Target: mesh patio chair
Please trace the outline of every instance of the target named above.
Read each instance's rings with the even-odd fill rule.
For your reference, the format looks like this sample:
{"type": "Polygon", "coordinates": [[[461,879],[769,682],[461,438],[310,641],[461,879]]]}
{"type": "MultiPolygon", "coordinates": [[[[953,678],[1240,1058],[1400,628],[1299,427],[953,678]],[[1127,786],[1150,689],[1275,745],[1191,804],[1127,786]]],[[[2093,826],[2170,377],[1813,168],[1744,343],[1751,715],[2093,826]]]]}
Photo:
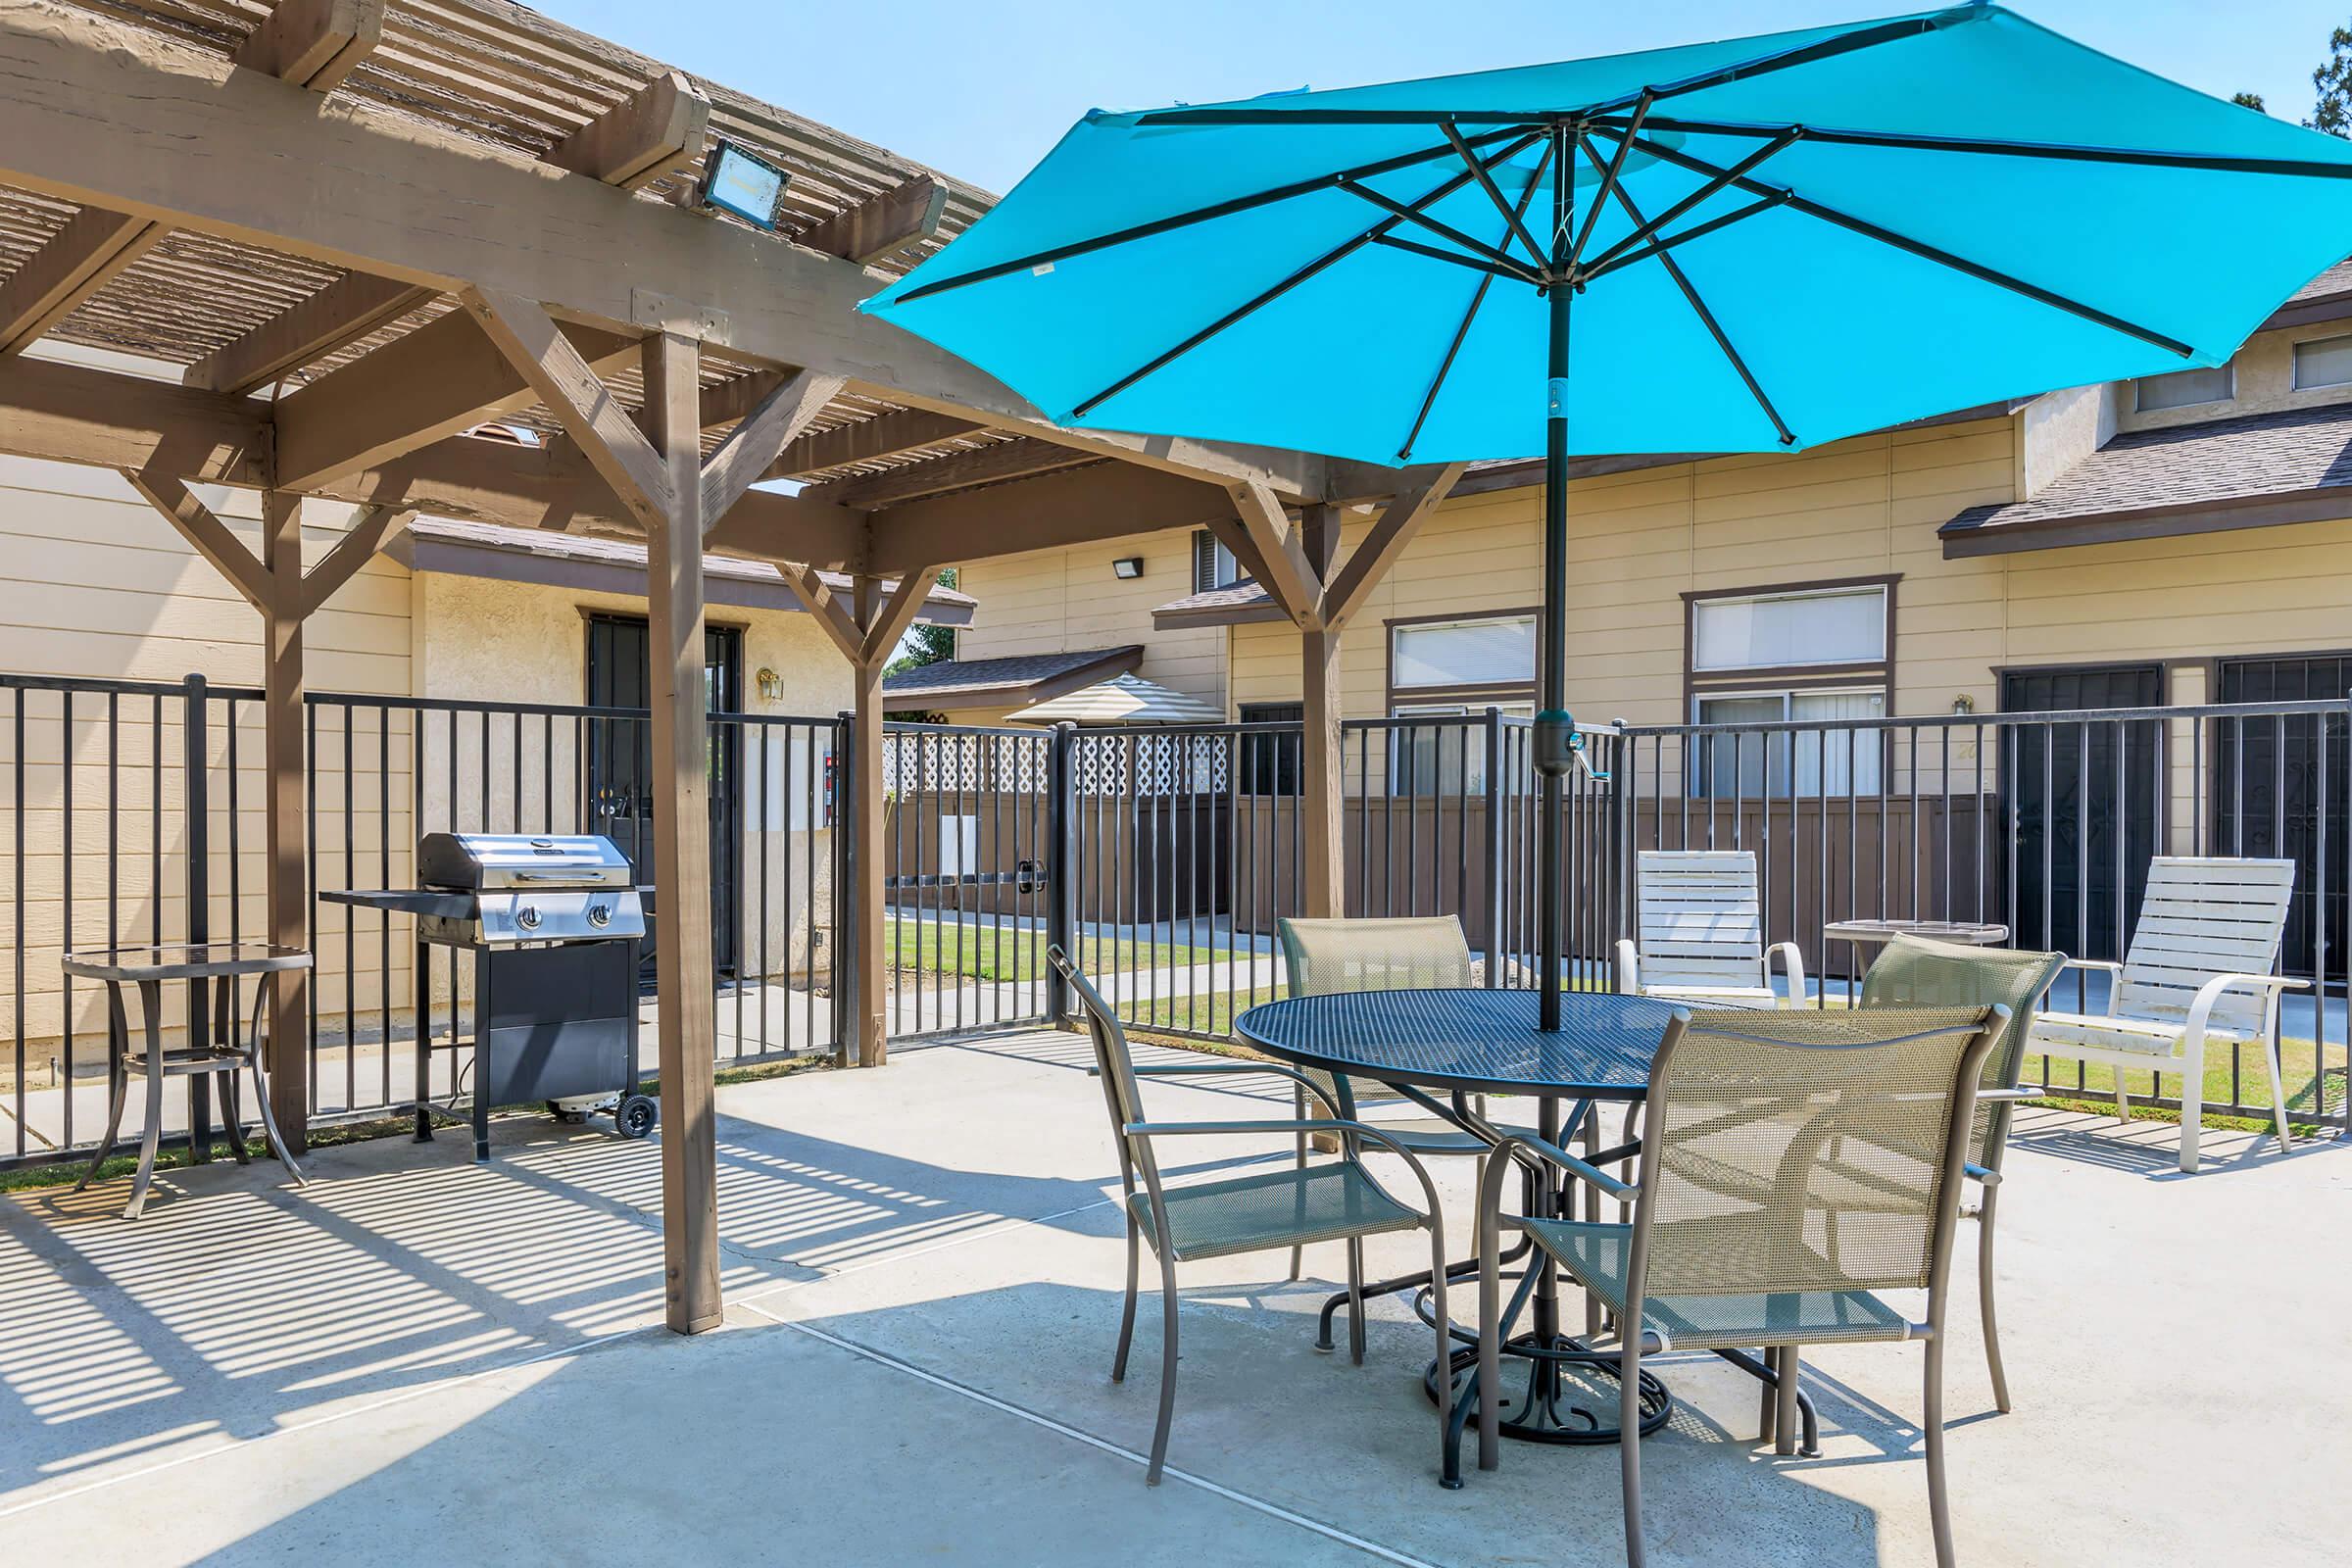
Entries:
{"type": "Polygon", "coordinates": [[[1999,1182],[2024,1059],[2026,1043],[2038,1001],[2068,961],[2063,954],[1994,949],[1896,935],[1865,973],[1860,1001],[1863,1007],[2003,1005],[2010,1014],[1983,1064],[1964,1175],[1984,1185],[1978,1208],[1980,1307],[1986,1358],[1997,1408],[2005,1414],[2013,1408],[1998,1342],[1994,1296],[1994,1247],[1999,1182]]]}
{"type": "MultiPolygon", "coordinates": [[[[1176,1263],[1343,1240],[1357,1244],[1366,1236],[1422,1229],[1430,1235],[1437,1353],[1441,1361],[1452,1348],[1444,1273],[1444,1231],[1437,1190],[1425,1166],[1387,1132],[1341,1115],[1335,1101],[1313,1089],[1333,1114],[1324,1118],[1152,1122],[1146,1116],[1140,1081],[1256,1072],[1305,1081],[1293,1069],[1270,1063],[1237,1060],[1137,1065],[1115,1013],[1057,945],[1048,955],[1078,1000],[1086,1019],[1120,1158],[1122,1205],[1127,1221],[1127,1266],[1124,1304],[1111,1378],[1123,1382],[1136,1318],[1142,1247],[1151,1247],[1161,1275],[1163,1349],[1158,1413],[1146,1480],[1155,1486],[1162,1476],[1172,1415],[1178,1355],[1176,1263]],[[1161,1138],[1293,1132],[1329,1131],[1343,1140],[1339,1157],[1315,1163],[1166,1188],[1152,1146],[1161,1138]],[[1421,1185],[1425,1206],[1417,1209],[1393,1198],[1362,1163],[1358,1152],[1368,1142],[1402,1157],[1421,1185]]],[[[1360,1246],[1349,1246],[1350,1287],[1360,1292],[1360,1246]]],[[[1438,1419],[1442,1460],[1448,1422],[1442,1407],[1438,1419]]],[[[1354,1360],[1364,1359],[1360,1333],[1354,1345],[1354,1360]]]]}
{"type": "MultiPolygon", "coordinates": [[[[1552,1219],[1518,1221],[1535,1244],[1611,1311],[1620,1327],[1621,1453],[1628,1564],[1644,1561],[1640,1501],[1641,1357],[1663,1350],[1765,1346],[1777,1351],[1773,1372],[1783,1436],[1793,1418],[1798,1350],[1803,1345],[1925,1340],[1924,1432],[1933,1530],[1939,1568],[1953,1565],[1942,1422],[1943,1329],[1958,1199],[1983,1060],[2009,1020],[2004,1008],[1888,1009],[1715,1011],[1677,1017],[1654,1059],[1643,1108],[1641,1184],[1632,1187],[1558,1148],[1523,1138],[1499,1144],[1496,1154],[1546,1161],[1604,1193],[1633,1200],[1631,1224],[1552,1219]],[[1925,1289],[1926,1320],[1914,1324],[1874,1293],[1890,1289],[1925,1289]]],[[[1504,1157],[1493,1159],[1481,1195],[1480,1468],[1498,1463],[1499,1277],[1494,1265],[1504,1157]]]]}
{"type": "MultiPolygon", "coordinates": [[[[1401,989],[1470,989],[1481,981],[1457,917],[1445,917],[1284,918],[1278,922],[1290,997],[1401,989]]],[[[1381,1129],[1416,1154],[1424,1156],[1474,1156],[1483,1161],[1491,1146],[1442,1117],[1424,1116],[1383,1119],[1381,1129]]],[[[1351,1117],[1362,1104],[1394,1102],[1403,1098],[1379,1083],[1305,1067],[1302,1075],[1351,1117]]],[[[1329,1305],[1320,1324],[1318,1348],[1332,1348],[1329,1305]]],[[[1309,1114],[1303,1086],[1294,1092],[1296,1111],[1302,1119],[1309,1114]]],[[[1294,1252],[1290,1277],[1299,1278],[1301,1257],[1294,1252]]],[[[1308,1137],[1298,1137],[1298,1158],[1304,1163],[1308,1137]]],[[[1484,1098],[1474,1107],[1484,1117],[1484,1098]]]]}

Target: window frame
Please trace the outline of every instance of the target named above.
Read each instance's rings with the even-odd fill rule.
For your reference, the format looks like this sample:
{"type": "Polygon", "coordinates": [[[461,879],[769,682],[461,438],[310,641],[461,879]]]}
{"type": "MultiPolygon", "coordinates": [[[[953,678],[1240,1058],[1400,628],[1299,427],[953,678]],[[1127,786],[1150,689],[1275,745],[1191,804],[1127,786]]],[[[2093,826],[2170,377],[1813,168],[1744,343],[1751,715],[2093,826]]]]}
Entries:
{"type": "MultiPolygon", "coordinates": [[[[1683,722],[1698,725],[1703,702],[1721,699],[1780,698],[1785,723],[1796,697],[1876,691],[1883,696],[1881,719],[1894,716],[1900,572],[1860,576],[1685,591],[1683,722]],[[1853,591],[1869,587],[1881,588],[1884,595],[1883,658],[1877,661],[1744,666],[1701,671],[1694,667],[1698,606],[1711,602],[1787,598],[1853,591]]],[[[1685,788],[1690,798],[1726,798],[1711,795],[1713,779],[1701,773],[1694,747],[1684,762],[1685,788]]],[[[1882,730],[1877,766],[1877,791],[1890,775],[1890,732],[1882,730]]],[[[1792,755],[1789,765],[1789,788],[1793,789],[1798,768],[1792,755]]],[[[1771,762],[1768,749],[1764,772],[1769,794],[1771,762]]]]}
{"type": "Polygon", "coordinates": [[[2204,408],[2234,401],[2237,395],[2235,381],[2236,362],[2234,354],[2225,365],[2218,367],[2192,367],[2181,370],[2166,371],[2132,378],[2132,414],[2137,415],[2170,414],[2183,409],[2204,408]],[[2225,371],[2228,385],[2220,397],[2198,399],[2153,408],[2146,406],[2143,395],[2144,383],[2184,375],[2208,372],[2217,369],[2225,371]]]}
{"type": "Polygon", "coordinates": [[[2290,391],[2321,391],[2352,386],[2352,375],[2342,380],[2316,382],[2306,382],[2302,377],[2303,351],[2307,348],[2325,344],[2341,344],[2352,345],[2352,333],[2336,333],[2298,340],[2290,344],[2290,391]]]}
{"type": "Polygon", "coordinates": [[[1400,707],[1457,704],[1476,710],[1491,705],[1505,707],[1517,702],[1535,704],[1543,656],[1543,618],[1540,607],[1530,606],[1470,612],[1449,612],[1387,618],[1384,622],[1384,709],[1389,716],[1413,716],[1400,712],[1400,707]],[[1535,648],[1534,666],[1525,680],[1399,686],[1397,682],[1397,633],[1401,630],[1517,620],[1533,621],[1535,648]]]}
{"type": "Polygon", "coordinates": [[[1207,527],[1194,530],[1191,563],[1194,595],[1239,586],[1252,580],[1228,546],[1207,527]],[[1222,578],[1204,583],[1200,579],[1203,553],[1208,557],[1211,578],[1222,578]],[[1231,577],[1223,577],[1222,568],[1230,565],[1231,577]]]}

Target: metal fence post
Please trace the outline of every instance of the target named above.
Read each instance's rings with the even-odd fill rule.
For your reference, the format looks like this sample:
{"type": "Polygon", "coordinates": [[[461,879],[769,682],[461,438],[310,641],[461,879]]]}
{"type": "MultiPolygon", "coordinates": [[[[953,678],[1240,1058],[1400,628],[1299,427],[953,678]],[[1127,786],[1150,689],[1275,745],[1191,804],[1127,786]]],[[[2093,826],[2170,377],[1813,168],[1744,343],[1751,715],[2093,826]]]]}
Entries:
{"type": "MultiPolygon", "coordinates": [[[[1049,839],[1045,869],[1048,898],[1048,943],[1074,955],[1077,918],[1076,829],[1074,754],[1077,726],[1066,721],[1056,724],[1052,733],[1049,771],[1049,839]]],[[[1071,1014],[1068,987],[1058,969],[1049,964],[1047,968],[1047,1014],[1050,1021],[1058,1022],[1071,1014]]]]}
{"type": "Polygon", "coordinates": [[[832,825],[834,932],[831,980],[832,1017],[835,1066],[848,1067],[853,1059],[855,1026],[859,1013],[858,947],[863,924],[863,912],[858,906],[855,833],[846,829],[846,806],[858,788],[858,761],[852,742],[856,714],[845,710],[837,713],[833,739],[834,771],[827,810],[832,825]]]}
{"type": "Polygon", "coordinates": [[[1503,962],[1501,934],[1503,929],[1505,870],[1501,829],[1503,765],[1500,709],[1491,704],[1485,710],[1484,729],[1486,752],[1484,847],[1488,881],[1485,904],[1486,945],[1485,985],[1491,989],[1500,987],[1503,962]]]}
{"type": "MultiPolygon", "coordinates": [[[[209,854],[208,702],[206,678],[200,673],[189,673],[182,682],[184,869],[187,943],[194,945],[209,942],[209,854]]],[[[191,1157],[202,1159],[210,1143],[209,1087],[208,1074],[189,1075],[191,1157]]],[[[209,1017],[209,982],[200,978],[188,982],[188,1041],[194,1046],[209,1017]]],[[[239,1137],[239,1129],[229,1127],[230,1138],[239,1137]]]]}
{"type": "Polygon", "coordinates": [[[1613,719],[1604,812],[1608,841],[1604,854],[1604,873],[1607,883],[1606,916],[1610,935],[1609,953],[1604,962],[1612,991],[1624,982],[1616,970],[1617,943],[1635,934],[1629,929],[1634,899],[1630,881],[1634,859],[1631,847],[1638,828],[1635,803],[1637,751],[1635,742],[1626,735],[1623,719],[1613,719]]]}

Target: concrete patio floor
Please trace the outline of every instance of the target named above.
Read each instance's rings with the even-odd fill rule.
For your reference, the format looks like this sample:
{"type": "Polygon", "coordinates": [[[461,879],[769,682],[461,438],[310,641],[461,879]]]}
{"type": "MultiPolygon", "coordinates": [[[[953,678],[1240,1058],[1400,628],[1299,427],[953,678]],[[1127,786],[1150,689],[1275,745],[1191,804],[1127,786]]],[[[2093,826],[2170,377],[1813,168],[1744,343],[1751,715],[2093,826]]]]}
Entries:
{"type": "MultiPolygon", "coordinates": [[[[0,1559],[242,1563],[331,1553],[335,1561],[565,1561],[594,1551],[679,1562],[1620,1563],[1616,1451],[1505,1446],[1502,1468],[1449,1494],[1435,1485],[1436,1419],[1416,1387],[1430,1340],[1399,1307],[1379,1315],[1365,1367],[1311,1351],[1311,1315],[1327,1285],[1287,1283],[1277,1254],[1185,1268],[1184,1359],[1168,1485],[1142,1485],[1156,1386],[1156,1312],[1145,1306],[1135,1375],[1107,1383],[1123,1261],[1108,1135],[1077,1037],[1044,1033],[905,1051],[881,1073],[824,1072],[720,1090],[721,1213],[730,1306],[726,1328],[688,1342],[662,1331],[657,1151],[525,1116],[501,1122],[498,1161],[474,1168],[456,1137],[321,1150],[300,1193],[265,1165],[168,1173],[141,1222],[119,1219],[122,1187],[17,1194],[0,1202],[0,1559]]],[[[1960,1555],[1977,1565],[2337,1560],[2352,1530],[2340,1466],[2352,1444],[2352,1362],[2340,1352],[2351,1293],[2352,1148],[2214,1136],[2206,1175],[2173,1172],[2168,1129],[2033,1112],[2013,1153],[2002,1243],[2004,1320],[2017,1413],[1992,1414],[1970,1292],[1957,1306],[1949,1409],[1960,1555]]],[[[1680,1413],[1643,1450],[1653,1563],[1908,1564],[1929,1561],[1916,1347],[1825,1349],[1808,1368],[1825,1426],[1822,1457],[1779,1459],[1755,1444],[1756,1386],[1711,1356],[1666,1358],[1680,1413]]],[[[1288,1093],[1257,1078],[1150,1091],[1168,1116],[1288,1114],[1288,1093]]],[[[1289,1153],[1272,1138],[1199,1143],[1193,1175],[1289,1153]]],[[[1374,1268],[1411,1266],[1407,1239],[1374,1250],[1374,1268]]],[[[1308,1252],[1309,1273],[1337,1272],[1337,1247],[1308,1252]]],[[[1441,1166],[1459,1216],[1467,1169],[1441,1166]]]]}

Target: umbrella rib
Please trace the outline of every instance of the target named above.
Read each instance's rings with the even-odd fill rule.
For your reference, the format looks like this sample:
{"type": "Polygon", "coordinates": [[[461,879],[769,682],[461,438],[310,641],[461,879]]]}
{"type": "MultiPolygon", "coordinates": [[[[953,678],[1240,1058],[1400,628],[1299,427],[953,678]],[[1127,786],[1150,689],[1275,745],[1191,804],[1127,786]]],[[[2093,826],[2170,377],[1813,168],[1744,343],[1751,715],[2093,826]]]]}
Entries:
{"type": "Polygon", "coordinates": [[[1610,114],[1629,107],[1642,96],[1658,99],[1680,96],[1827,60],[1888,42],[1901,41],[1988,15],[1976,5],[1953,7],[1931,16],[1903,18],[1712,70],[1587,108],[1587,116],[1610,114]]]}
{"type": "MultiPolygon", "coordinates": [[[[1107,248],[1332,188],[1347,181],[1355,181],[1453,156],[1456,150],[1452,141],[1320,175],[1127,227],[1089,239],[1074,241],[977,269],[969,272],[920,285],[899,296],[904,303],[1107,248]]],[[[1467,139],[1475,146],[1526,133],[1523,125],[1481,132],[1467,139]]]]}
{"type": "MultiPolygon", "coordinates": [[[[2230,172],[2265,173],[2309,177],[2352,178],[2352,163],[2303,159],[2276,159],[2235,155],[2174,152],[2082,144],[2053,143],[1844,128],[1651,117],[1647,129],[1744,138],[1777,138],[1796,129],[1804,140],[1817,143],[2230,172]]],[[[1614,121],[1600,121],[1603,129],[1616,130],[1614,121]]]]}
{"type": "Polygon", "coordinates": [[[1630,120],[1628,129],[1617,140],[1617,146],[1602,175],[1600,188],[1595,192],[1592,205],[1564,259],[1566,268],[1573,270],[1584,251],[1621,174],[1624,163],[1632,149],[1633,139],[1647,117],[1653,101],[1651,95],[1644,90],[1630,120]]]}
{"type": "Polygon", "coordinates": [[[1345,181],[1338,187],[1457,244],[1476,255],[1532,283],[1538,281],[1536,274],[1511,255],[1478,240],[1457,228],[1433,219],[1406,204],[1354,181],[1345,181]]]}
{"type": "Polygon", "coordinates": [[[1546,253],[1537,242],[1517,213],[1503,195],[1475,150],[1452,122],[1446,121],[1442,127],[1456,154],[1508,224],[1506,239],[1514,234],[1527,249],[1535,267],[1542,268],[1547,263],[1546,253]]]}
{"type": "MultiPolygon", "coordinates": [[[[1649,223],[1642,226],[1608,247],[1584,270],[1585,275],[1598,275],[1626,251],[1656,239],[1665,227],[1799,139],[1800,131],[1790,126],[1786,133],[1711,177],[1699,189],[1679,200],[1649,223]]],[[[1631,145],[1630,139],[1620,142],[1620,151],[1631,145]]]]}
{"type": "MultiPolygon", "coordinates": [[[[1654,254],[1777,432],[1784,447],[1796,445],[1796,438],[1705,302],[1678,263],[1662,249],[1654,254]]],[[[1641,210],[1621,185],[1612,182],[1608,188],[1636,225],[1645,224],[1641,210]]],[[[1600,164],[1588,138],[1579,136],[1579,146],[1596,167],[1600,164]]]]}
{"type": "MultiPolygon", "coordinates": [[[[1816,219],[1973,277],[2186,358],[2195,356],[2192,346],[2084,303],[1789,191],[1784,198],[1785,205],[1816,219]]],[[[1707,161],[1642,136],[1635,138],[1643,151],[1695,172],[1712,174],[1728,172],[1707,161]]],[[[1782,189],[1743,176],[1730,182],[1753,195],[1772,195],[1782,189]]]]}
{"type": "Polygon", "coordinates": [[[1370,243],[1469,269],[1491,276],[1500,276],[1534,284],[1540,283],[1540,279],[1514,258],[1508,265],[1498,265],[1479,258],[1405,239],[1388,233],[1371,236],[1370,243]]]}
{"type": "MultiPolygon", "coordinates": [[[[1100,404],[1145,378],[1371,242],[1387,239],[1403,219],[1392,215],[1339,244],[1092,396],[1074,405],[1073,415],[1083,416],[1100,404]]],[[[1467,171],[1447,177],[1411,205],[1428,207],[1459,190],[1474,176],[1467,171]]],[[[1506,144],[1493,158],[1494,163],[1503,162],[1540,137],[1541,132],[1530,132],[1506,144]]],[[[1427,250],[1437,258],[1483,270],[1488,265],[1466,256],[1456,256],[1404,242],[1393,242],[1413,250],[1427,250]]],[[[1474,168],[1480,163],[1474,154],[1474,168]]]]}
{"type": "Polygon", "coordinates": [[[1574,281],[1580,287],[1741,220],[1787,204],[1790,194],[1784,191],[1764,197],[1732,212],[1721,215],[1674,235],[1653,239],[1636,251],[1615,255],[1579,270],[1574,281]]]}
{"type": "MultiPolygon", "coordinates": [[[[1399,462],[1408,461],[1454,363],[1493,283],[1493,275],[1479,278],[1464,314],[1451,338],[1404,440],[1396,453],[1399,462]]],[[[1552,156],[1553,147],[1547,142],[1518,205],[1521,219],[1540,187],[1552,156]]]]}

